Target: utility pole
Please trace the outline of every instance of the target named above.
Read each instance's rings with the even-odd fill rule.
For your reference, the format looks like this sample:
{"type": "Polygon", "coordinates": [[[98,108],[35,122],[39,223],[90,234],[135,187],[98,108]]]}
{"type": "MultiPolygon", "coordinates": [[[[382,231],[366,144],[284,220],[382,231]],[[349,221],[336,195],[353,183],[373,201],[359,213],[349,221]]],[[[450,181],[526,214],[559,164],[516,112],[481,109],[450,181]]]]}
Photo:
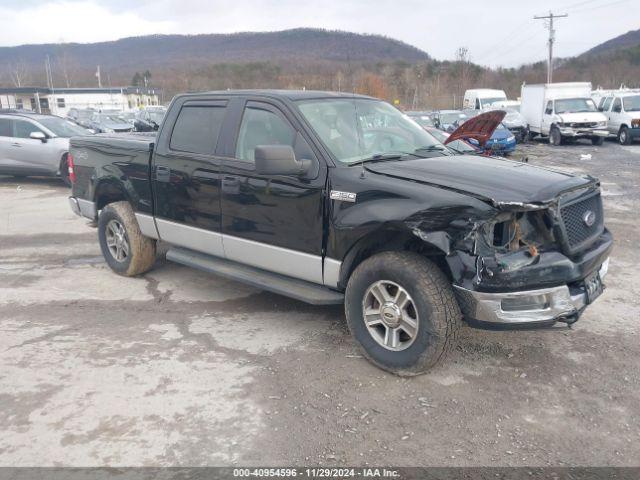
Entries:
{"type": "Polygon", "coordinates": [[[554,18],[563,18],[568,17],[568,14],[555,15],[551,12],[549,12],[549,15],[543,16],[534,16],[534,19],[548,19],[549,21],[548,26],[549,32],[548,47],[549,49],[548,58],[547,83],[552,83],[553,61],[553,45],[555,41],[554,18]]]}

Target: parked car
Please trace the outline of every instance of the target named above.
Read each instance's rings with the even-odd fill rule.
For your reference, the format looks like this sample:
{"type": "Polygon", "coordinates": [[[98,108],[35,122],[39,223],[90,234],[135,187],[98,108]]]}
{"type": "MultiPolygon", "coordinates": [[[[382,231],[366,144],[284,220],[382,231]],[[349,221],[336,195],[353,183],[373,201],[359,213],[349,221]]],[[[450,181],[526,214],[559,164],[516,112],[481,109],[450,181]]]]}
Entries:
{"type": "Polygon", "coordinates": [[[548,136],[550,145],[559,145],[566,141],[584,138],[590,139],[594,145],[601,145],[608,135],[607,126],[607,119],[602,113],[597,111],[596,107],[591,97],[592,88],[589,82],[568,82],[562,83],[523,85],[521,91],[521,106],[520,111],[528,123],[530,136],[548,136]]]}
{"type": "Polygon", "coordinates": [[[467,120],[468,116],[467,114],[459,110],[442,110],[434,112],[433,117],[434,125],[441,130],[449,132],[453,132],[456,128],[467,120]]]}
{"type": "Polygon", "coordinates": [[[91,119],[90,128],[97,133],[124,133],[133,131],[133,126],[126,119],[121,116],[120,112],[116,113],[94,113],[91,119]]]}
{"type": "Polygon", "coordinates": [[[90,134],[89,131],[65,119],[55,116],[21,112],[6,112],[0,114],[0,174],[20,177],[27,176],[58,176],[69,186],[67,158],[69,147],[69,138],[73,136],[90,134]]]}
{"type": "Polygon", "coordinates": [[[609,96],[603,97],[598,109],[607,117],[607,128],[609,133],[616,136],[620,144],[624,145],[628,145],[632,143],[634,139],[640,138],[640,90],[623,90],[609,96]]]}
{"type": "Polygon", "coordinates": [[[93,108],[80,109],[76,108],[70,108],[67,113],[67,118],[78,125],[85,128],[90,128],[91,120],[95,112],[93,108]]]}
{"type": "Polygon", "coordinates": [[[432,112],[420,111],[407,111],[406,114],[419,125],[424,128],[430,127],[434,127],[434,122],[431,116],[432,112]]]}
{"type": "Polygon", "coordinates": [[[139,132],[146,132],[157,131],[166,113],[166,107],[148,107],[137,112],[135,123],[135,130],[139,132]]]}
{"type": "Polygon", "coordinates": [[[507,101],[507,95],[503,90],[481,88],[477,89],[469,89],[465,91],[463,102],[463,109],[482,110],[489,108],[498,102],[503,102],[507,101]]]}
{"type": "MultiPolygon", "coordinates": [[[[345,304],[347,324],[366,357],[380,367],[401,375],[415,375],[431,368],[453,347],[462,315],[473,325],[546,326],[559,322],[573,323],[602,292],[613,237],[604,226],[599,180],[491,157],[455,155],[390,104],[370,97],[330,92],[253,90],[185,94],[175,97],[156,136],[118,135],[71,139],[73,189],[69,204],[75,213],[97,221],[98,237],[105,260],[113,271],[124,276],[140,275],[155,266],[157,240],[169,246],[166,259],[232,278],[311,304],[345,304]]],[[[487,138],[499,112],[488,112],[492,122],[478,116],[464,134],[487,138]]]]}
{"type": "Polygon", "coordinates": [[[493,107],[490,109],[484,111],[495,110],[501,110],[507,112],[502,123],[512,134],[515,138],[516,142],[521,143],[525,141],[529,136],[529,132],[527,122],[523,115],[518,111],[520,110],[510,107],[505,107],[501,108],[493,107]]]}

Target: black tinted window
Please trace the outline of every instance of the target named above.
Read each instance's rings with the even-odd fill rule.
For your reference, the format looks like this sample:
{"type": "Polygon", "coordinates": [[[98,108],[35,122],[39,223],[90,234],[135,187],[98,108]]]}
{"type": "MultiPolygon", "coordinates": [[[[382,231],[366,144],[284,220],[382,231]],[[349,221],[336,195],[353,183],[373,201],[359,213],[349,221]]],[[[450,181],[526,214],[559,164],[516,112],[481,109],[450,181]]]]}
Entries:
{"type": "Polygon", "coordinates": [[[245,109],[238,138],[236,157],[241,160],[252,162],[254,161],[254,154],[256,146],[267,145],[289,145],[293,147],[296,135],[292,127],[283,119],[273,112],[257,108],[250,107],[245,109]]]}
{"type": "Polygon", "coordinates": [[[170,141],[170,148],[173,150],[201,154],[213,154],[217,141],[226,109],[224,107],[204,106],[185,106],[181,110],[175,124],[170,141]]]}

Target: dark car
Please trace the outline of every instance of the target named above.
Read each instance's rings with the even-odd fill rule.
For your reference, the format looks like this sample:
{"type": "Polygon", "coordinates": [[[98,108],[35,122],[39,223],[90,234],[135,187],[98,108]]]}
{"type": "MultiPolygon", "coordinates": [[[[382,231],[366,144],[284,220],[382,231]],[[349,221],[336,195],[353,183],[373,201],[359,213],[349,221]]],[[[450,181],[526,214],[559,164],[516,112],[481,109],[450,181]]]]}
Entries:
{"type": "Polygon", "coordinates": [[[67,113],[67,118],[78,125],[85,128],[91,128],[91,120],[93,116],[96,111],[92,108],[78,109],[80,108],[70,108],[67,113]]]}
{"type": "MultiPolygon", "coordinates": [[[[403,375],[416,375],[434,366],[452,348],[463,316],[472,325],[540,327],[560,322],[573,323],[602,292],[613,240],[604,223],[599,180],[586,176],[578,176],[493,157],[457,155],[392,106],[375,98],[335,92],[258,90],[183,94],[174,98],[156,135],[112,135],[71,139],[73,191],[69,201],[74,212],[97,222],[98,237],[105,260],[114,272],[126,276],[140,275],[155,266],[158,240],[169,247],[165,258],[313,304],[344,304],[347,325],[367,358],[382,368],[403,375]]],[[[491,112],[462,127],[460,132],[470,138],[487,139],[504,114],[491,112]]]]}
{"type": "Polygon", "coordinates": [[[90,122],[90,128],[97,133],[121,133],[132,132],[134,127],[126,118],[122,117],[120,113],[106,113],[103,112],[99,113],[94,113],[90,122]]]}
{"type": "Polygon", "coordinates": [[[140,132],[150,132],[158,130],[166,113],[166,107],[148,107],[137,112],[134,124],[135,131],[140,132]]]}

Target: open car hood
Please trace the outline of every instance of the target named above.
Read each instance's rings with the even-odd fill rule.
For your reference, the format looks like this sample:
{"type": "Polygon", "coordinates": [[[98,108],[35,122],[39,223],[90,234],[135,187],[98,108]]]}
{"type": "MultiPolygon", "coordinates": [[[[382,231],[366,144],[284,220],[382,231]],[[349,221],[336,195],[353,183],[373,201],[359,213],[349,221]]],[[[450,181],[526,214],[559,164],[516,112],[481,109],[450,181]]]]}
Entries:
{"type": "Polygon", "coordinates": [[[486,142],[490,139],[494,131],[506,115],[506,111],[496,110],[483,113],[467,120],[454,131],[444,143],[446,144],[459,139],[467,139],[472,138],[479,142],[479,146],[484,146],[486,142]]]}

